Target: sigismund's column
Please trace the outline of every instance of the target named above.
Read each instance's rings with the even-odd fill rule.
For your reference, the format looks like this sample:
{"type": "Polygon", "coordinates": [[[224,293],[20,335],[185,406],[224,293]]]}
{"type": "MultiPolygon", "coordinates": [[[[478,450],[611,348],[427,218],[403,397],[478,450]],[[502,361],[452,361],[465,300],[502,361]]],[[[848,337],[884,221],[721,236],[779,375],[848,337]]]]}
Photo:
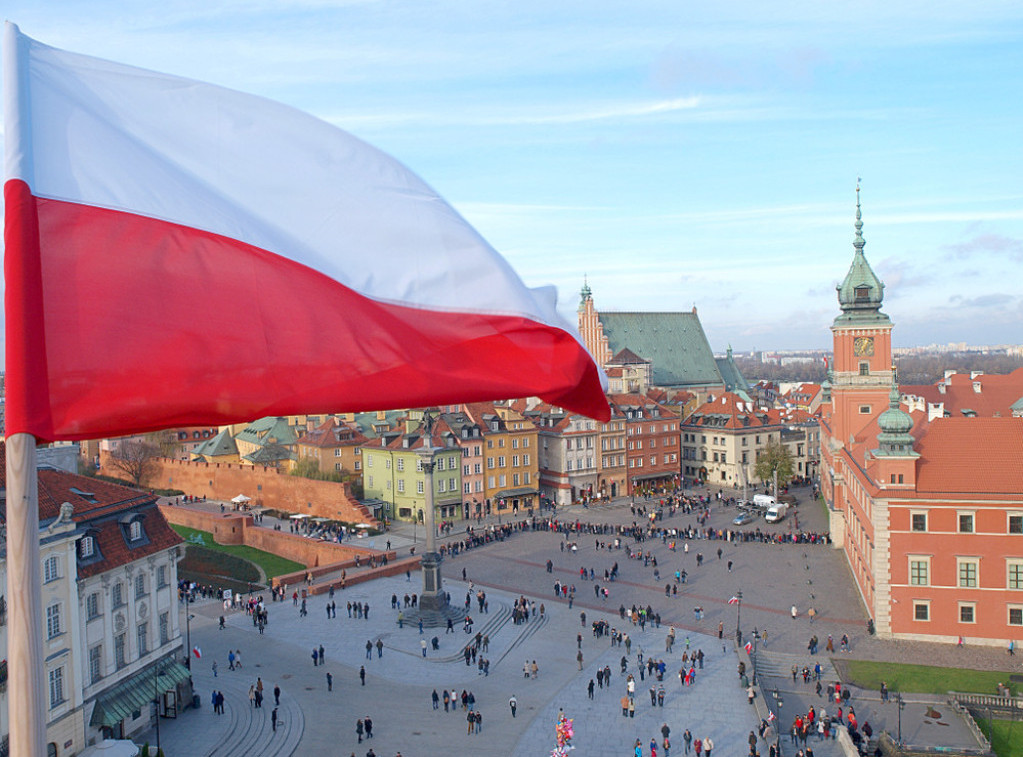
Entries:
{"type": "Polygon", "coordinates": [[[423,580],[423,588],[419,601],[420,613],[445,613],[448,609],[447,596],[443,589],[441,571],[442,556],[436,550],[436,534],[433,473],[435,464],[434,456],[437,450],[433,445],[432,428],[434,419],[427,414],[423,421],[426,437],[426,446],[416,451],[421,457],[421,465],[424,475],[426,550],[421,559],[421,565],[423,580]]]}

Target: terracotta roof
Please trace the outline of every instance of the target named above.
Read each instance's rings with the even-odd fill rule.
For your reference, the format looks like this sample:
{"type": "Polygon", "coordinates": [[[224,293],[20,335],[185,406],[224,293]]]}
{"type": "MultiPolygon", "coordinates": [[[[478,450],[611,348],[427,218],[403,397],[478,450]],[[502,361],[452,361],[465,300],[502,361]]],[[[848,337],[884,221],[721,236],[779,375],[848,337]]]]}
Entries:
{"type": "Polygon", "coordinates": [[[157,498],[153,494],[62,471],[38,470],[38,482],[40,521],[44,522],[59,516],[61,504],[68,502],[74,506],[72,521],[96,539],[100,559],[79,564],[78,575],[84,577],[99,574],[167,549],[181,543],[181,539],[168,524],[156,505],[157,498]],[[141,515],[144,537],[132,546],[126,538],[126,527],[120,522],[125,515],[141,515]]]}
{"type": "Polygon", "coordinates": [[[954,417],[934,421],[927,426],[926,431],[917,442],[915,449],[921,455],[917,469],[917,493],[980,493],[1021,495],[1023,488],[1023,419],[1011,418],[974,418],[954,417]]]}
{"type": "Polygon", "coordinates": [[[963,410],[971,410],[981,417],[993,417],[997,414],[1006,417],[1012,415],[1012,405],[1023,397],[1023,368],[1019,368],[1009,374],[980,374],[973,378],[967,373],[956,373],[932,385],[904,385],[899,387],[902,395],[913,395],[921,397],[929,403],[944,403],[944,409],[954,416],[960,416],[963,410]],[[944,393],[938,388],[944,385],[944,393]],[[975,390],[975,383],[979,391],[975,390]]]}
{"type": "Polygon", "coordinates": [[[356,446],[367,441],[367,437],[356,428],[346,423],[340,423],[333,416],[297,440],[297,445],[322,448],[333,448],[347,446],[356,446]]]}
{"type": "Polygon", "coordinates": [[[614,365],[647,364],[651,362],[639,356],[627,348],[623,348],[616,354],[612,358],[609,364],[614,365]]]}

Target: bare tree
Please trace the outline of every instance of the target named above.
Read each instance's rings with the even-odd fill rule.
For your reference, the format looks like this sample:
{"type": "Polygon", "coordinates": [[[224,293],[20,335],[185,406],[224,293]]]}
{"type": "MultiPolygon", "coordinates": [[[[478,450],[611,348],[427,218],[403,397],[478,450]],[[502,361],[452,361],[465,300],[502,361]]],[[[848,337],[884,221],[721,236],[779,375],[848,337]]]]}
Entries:
{"type": "Polygon", "coordinates": [[[110,460],[111,466],[129,476],[136,486],[141,486],[146,479],[155,472],[157,459],[161,456],[160,448],[150,442],[136,439],[127,439],[120,442],[111,453],[110,460]]]}

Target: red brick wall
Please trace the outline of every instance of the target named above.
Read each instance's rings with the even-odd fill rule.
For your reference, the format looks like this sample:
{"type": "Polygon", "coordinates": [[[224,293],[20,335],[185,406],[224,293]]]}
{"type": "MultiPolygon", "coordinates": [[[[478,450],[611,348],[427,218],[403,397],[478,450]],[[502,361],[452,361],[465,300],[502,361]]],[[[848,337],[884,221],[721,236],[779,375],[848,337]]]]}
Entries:
{"type": "MultiPolygon", "coordinates": [[[[252,516],[234,513],[218,514],[181,505],[161,505],[160,510],[169,523],[211,532],[218,544],[244,544],[300,563],[308,567],[314,567],[354,560],[357,554],[362,561],[382,553],[377,551],[357,546],[315,540],[285,532],[254,526],[252,516]]],[[[393,558],[394,552],[388,554],[389,559],[393,558]]]]}
{"type": "MultiPolygon", "coordinates": [[[[147,487],[177,489],[194,496],[227,501],[239,494],[244,494],[252,498],[252,504],[281,510],[354,523],[362,522],[374,523],[369,512],[352,497],[347,484],[314,480],[290,475],[277,469],[221,463],[208,463],[162,459],[157,462],[156,472],[144,483],[147,487]]],[[[101,456],[102,471],[105,475],[124,476],[106,465],[107,454],[101,456]]]]}

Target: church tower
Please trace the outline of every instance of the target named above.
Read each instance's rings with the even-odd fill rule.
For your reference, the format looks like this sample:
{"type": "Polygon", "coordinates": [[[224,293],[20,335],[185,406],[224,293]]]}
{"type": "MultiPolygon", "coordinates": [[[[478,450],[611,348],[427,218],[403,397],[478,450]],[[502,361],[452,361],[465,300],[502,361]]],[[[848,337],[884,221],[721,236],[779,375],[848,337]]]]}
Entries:
{"type": "Polygon", "coordinates": [[[607,339],[604,335],[603,328],[594,304],[591,290],[585,277],[584,284],[580,292],[580,302],[578,308],[578,326],[584,345],[594,358],[598,365],[605,366],[612,358],[607,339]]]}
{"type": "Polygon", "coordinates": [[[889,403],[889,394],[894,382],[891,342],[892,323],[888,315],[881,311],[884,285],[872,270],[863,252],[865,244],[859,193],[861,189],[857,186],[854,256],[846,277],[837,288],[838,299],[842,312],[834,321],[831,328],[833,335],[834,364],[830,377],[830,393],[832,401],[832,436],[838,443],[847,444],[878,416],[889,403]]]}

